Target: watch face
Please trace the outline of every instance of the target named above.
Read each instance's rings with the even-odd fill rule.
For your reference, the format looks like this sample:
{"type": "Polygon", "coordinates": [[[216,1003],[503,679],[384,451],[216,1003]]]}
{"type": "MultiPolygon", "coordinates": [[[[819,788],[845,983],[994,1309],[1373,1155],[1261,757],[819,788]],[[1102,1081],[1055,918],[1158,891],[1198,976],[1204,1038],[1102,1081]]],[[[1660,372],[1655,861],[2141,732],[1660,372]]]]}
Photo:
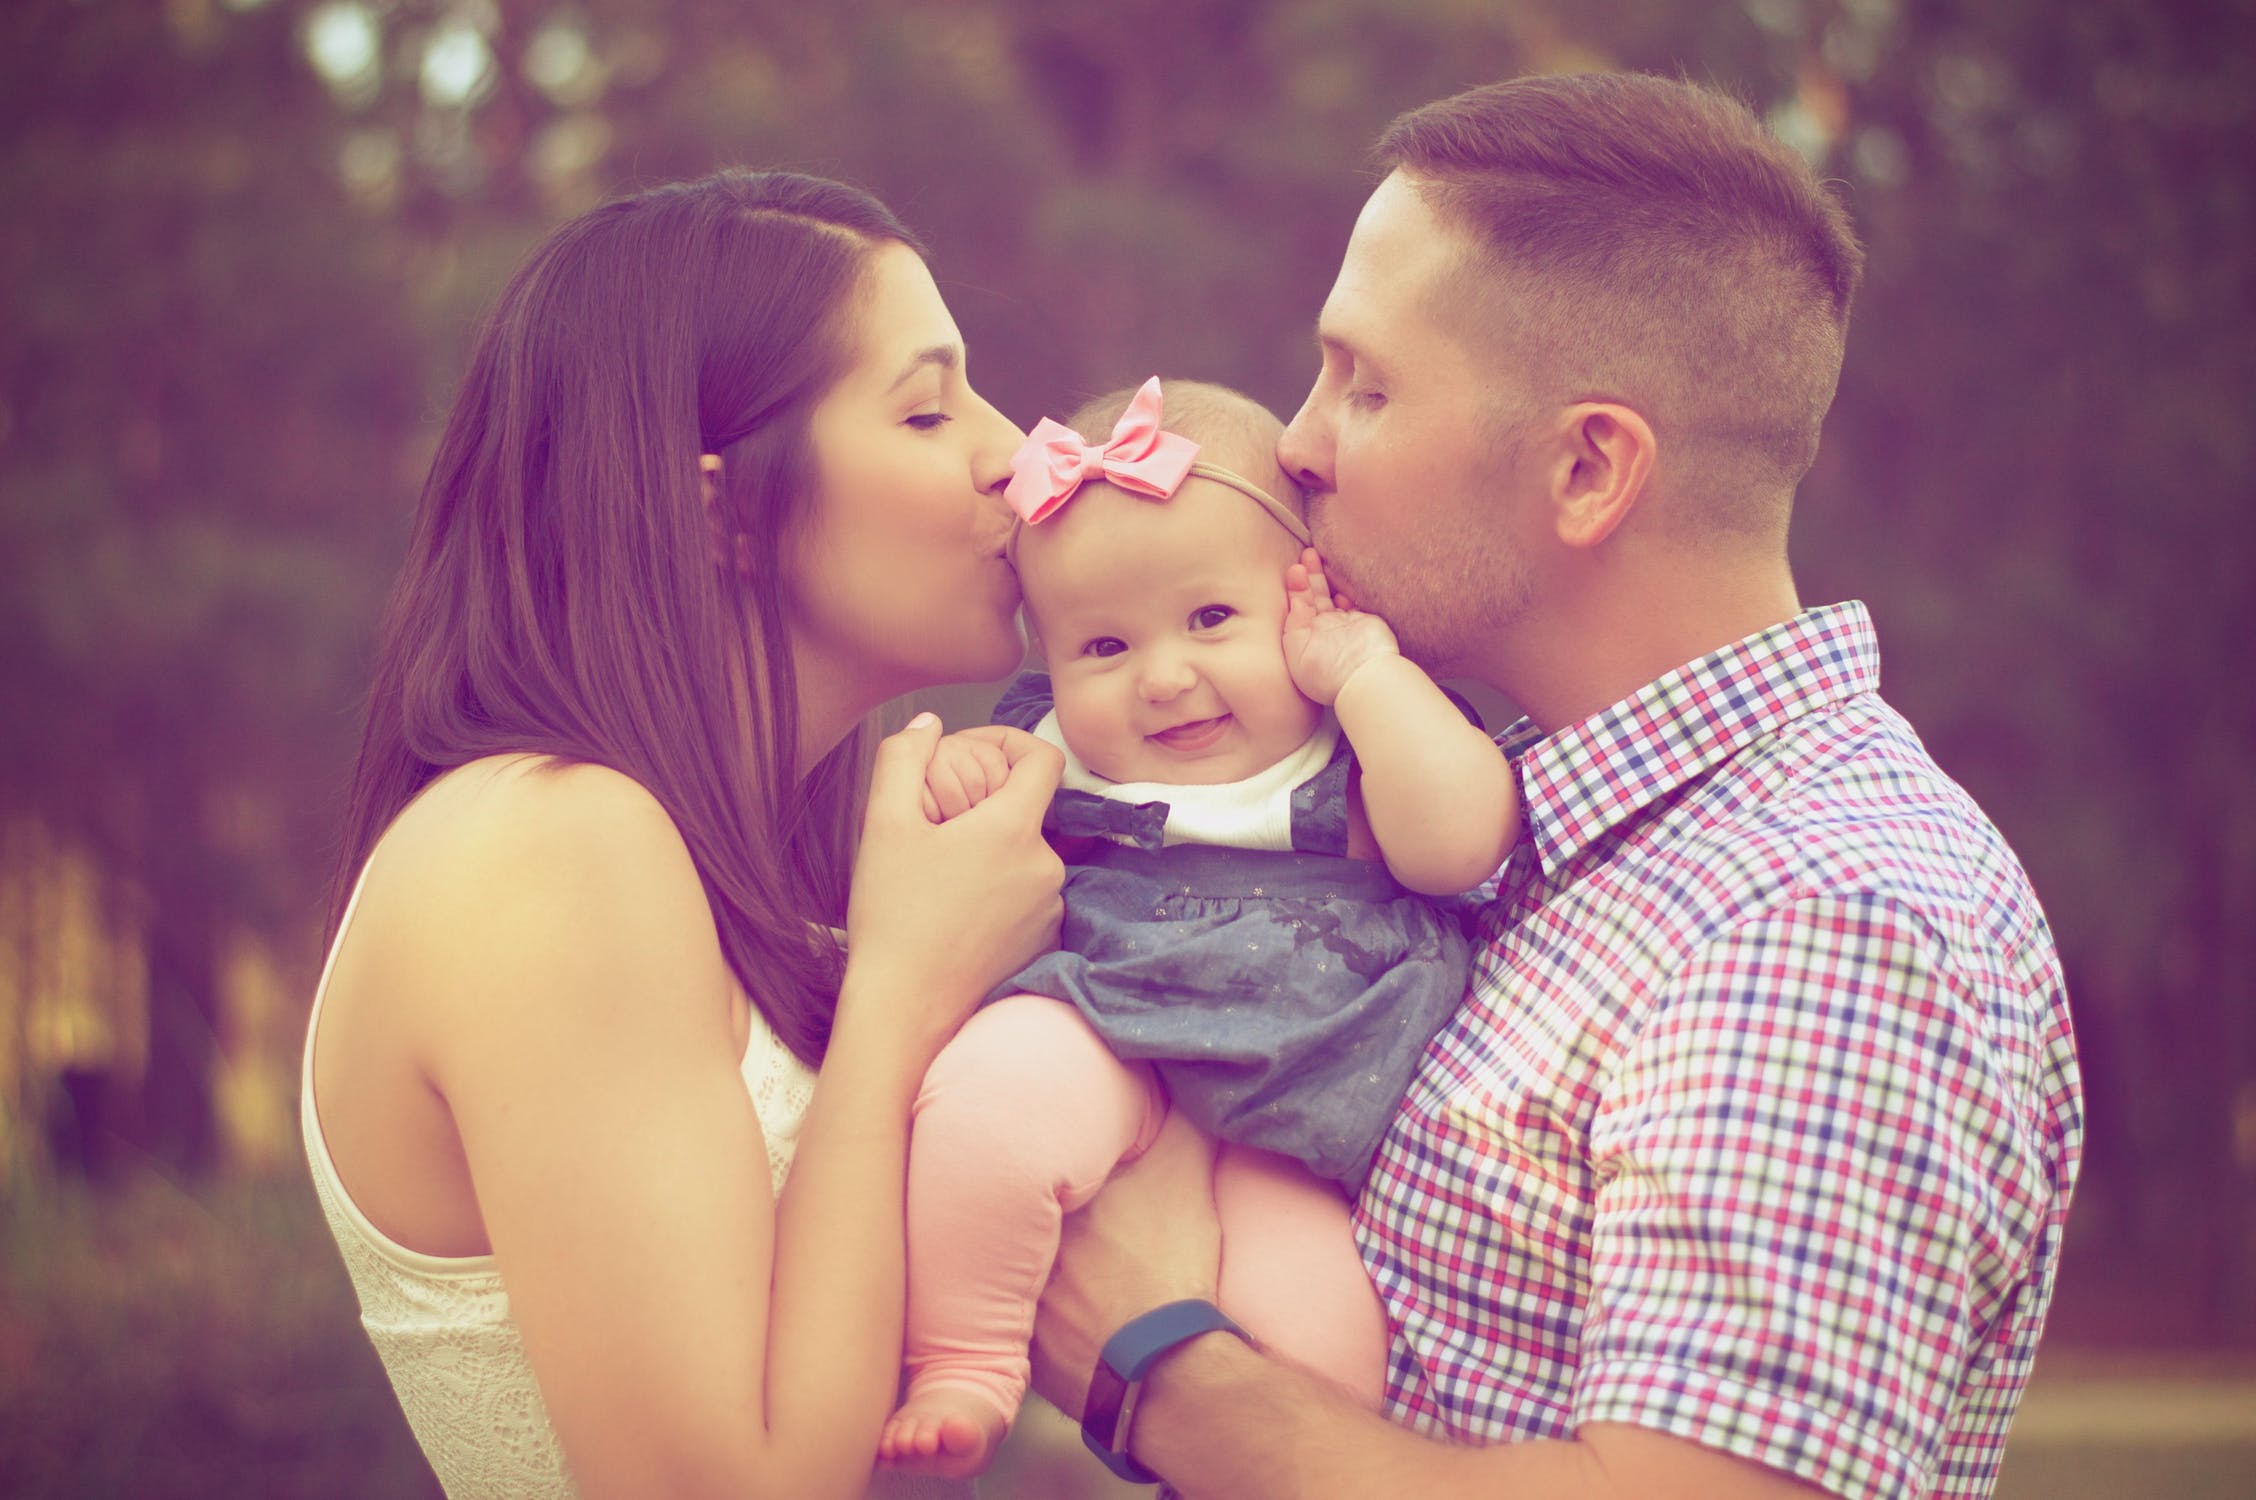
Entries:
{"type": "Polygon", "coordinates": [[[1121,1446],[1126,1439],[1135,1388],[1110,1365],[1101,1359],[1092,1373],[1081,1422],[1083,1441],[1115,1475],[1135,1483],[1148,1484],[1157,1482],[1157,1476],[1135,1461],[1121,1446]]]}
{"type": "Polygon", "coordinates": [[[1184,1342],[1208,1331],[1228,1331],[1244,1339],[1243,1331],[1210,1302],[1194,1298],[1158,1307],[1124,1324],[1105,1345],[1092,1373],[1081,1422],[1085,1444],[1118,1476],[1140,1484],[1158,1483],[1160,1477],[1137,1462],[1126,1450],[1143,1375],[1160,1356],[1184,1342]]]}

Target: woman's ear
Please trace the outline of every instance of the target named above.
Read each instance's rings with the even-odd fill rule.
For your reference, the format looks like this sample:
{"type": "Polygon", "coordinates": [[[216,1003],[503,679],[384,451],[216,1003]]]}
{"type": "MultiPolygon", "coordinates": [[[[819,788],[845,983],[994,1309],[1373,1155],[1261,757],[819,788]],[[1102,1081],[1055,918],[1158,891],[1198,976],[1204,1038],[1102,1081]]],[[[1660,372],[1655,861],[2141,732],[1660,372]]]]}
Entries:
{"type": "Polygon", "coordinates": [[[1595,548],[1616,531],[1642,497],[1656,460],[1657,442],[1650,423],[1636,410],[1618,403],[1584,402],[1568,408],[1562,419],[1563,444],[1554,469],[1553,503],[1556,535],[1563,544],[1577,548],[1595,548]]]}
{"type": "Polygon", "coordinates": [[[723,463],[718,455],[707,453],[698,457],[701,501],[706,515],[711,554],[714,564],[725,572],[748,574],[750,570],[750,538],[731,529],[720,504],[723,463]]]}

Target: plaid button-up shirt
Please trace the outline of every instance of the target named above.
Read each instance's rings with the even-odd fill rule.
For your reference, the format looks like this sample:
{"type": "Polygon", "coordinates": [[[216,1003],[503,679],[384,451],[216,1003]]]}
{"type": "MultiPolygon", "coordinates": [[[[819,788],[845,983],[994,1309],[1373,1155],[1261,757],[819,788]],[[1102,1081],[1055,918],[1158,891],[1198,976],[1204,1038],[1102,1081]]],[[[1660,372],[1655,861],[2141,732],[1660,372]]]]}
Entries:
{"type": "Polygon", "coordinates": [[[1430,1045],[1356,1211],[1358,1242],[1394,1325],[1388,1412],[1433,1435],[1480,1443],[1572,1434],[1583,1422],[1627,1422],[1726,1450],[1852,1497],[1988,1495],[2039,1337],[2081,1145],[2081,1096],[2064,991],[2051,936],[2021,867],[1989,822],[1877,694],[1878,653],[1864,609],[1852,603],[1812,611],[1709,656],[1519,754],[1528,829],[1477,921],[1476,971],[1464,1008],[1430,1045]]]}

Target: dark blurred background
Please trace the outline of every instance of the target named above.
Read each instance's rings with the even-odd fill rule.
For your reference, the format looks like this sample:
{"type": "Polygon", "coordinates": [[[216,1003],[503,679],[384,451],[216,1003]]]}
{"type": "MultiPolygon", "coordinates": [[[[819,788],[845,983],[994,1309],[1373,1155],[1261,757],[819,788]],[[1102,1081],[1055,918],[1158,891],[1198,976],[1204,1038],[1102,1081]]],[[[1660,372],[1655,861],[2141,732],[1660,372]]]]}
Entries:
{"type": "MultiPolygon", "coordinates": [[[[1109,0],[836,0],[12,0],[0,10],[0,1493],[396,1495],[424,1485],[304,1186],[294,1124],[298,1040],[318,960],[321,901],[377,609],[474,322],[517,256],[553,223],[619,190],[728,164],[789,165],[861,182],[928,237],[984,393],[1022,424],[1155,370],[1233,382],[1290,414],[1314,373],[1311,327],[1369,178],[1364,150],[1394,112],[1463,87],[1528,71],[1648,68],[1729,86],[1846,188],[1872,257],[1822,458],[1803,490],[1793,546],[1805,600],[1869,600],[1886,650],[1885,690],[2020,850],[2055,926],[2075,1003],[2090,1118],[2085,1171],[2043,1366],[2007,1468],[2007,1494],[2248,1494],[2256,1480],[2256,742],[2252,692],[2256,378],[2256,7],[2247,0],[1109,0]]],[[[1069,1492],[1034,1452],[1010,1493],[1069,1492]]]]}

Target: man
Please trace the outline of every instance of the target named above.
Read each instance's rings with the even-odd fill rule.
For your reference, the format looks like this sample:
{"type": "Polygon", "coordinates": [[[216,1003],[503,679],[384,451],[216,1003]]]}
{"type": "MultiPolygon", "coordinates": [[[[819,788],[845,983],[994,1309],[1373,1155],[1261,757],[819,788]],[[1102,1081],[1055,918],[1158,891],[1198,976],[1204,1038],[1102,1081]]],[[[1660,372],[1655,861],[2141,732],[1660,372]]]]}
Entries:
{"type": "Polygon", "coordinates": [[[1860,604],[1802,610],[1786,563],[1787,516],[1835,387],[1861,252],[1831,195],[1737,103],[1680,82],[1613,75],[1522,79],[1447,99],[1398,119],[1378,146],[1386,176],[1360,215],[1318,326],[1323,370],[1279,451],[1310,491],[1314,536],[1348,593],[1392,621],[1407,651],[1433,671],[1488,682],[1529,714],[1512,734],[1528,826],[1476,931],[1480,959],[1465,1006],[1429,1048],[1356,1211],[1358,1243],[1394,1329],[1385,1423],[1233,1336],[1138,1317],[1165,1301],[1212,1297],[1216,1243],[1198,1149],[1169,1140],[1075,1225],[1040,1328],[1048,1391],[1072,1412],[1112,1331],[1156,1354],[1107,1438],[1191,1496],[1975,1496],[1989,1494],[2048,1303],[2082,1136],[2079,1082],[2056,954],[2026,877],[1996,832],[1877,695],[1877,646],[1860,604]]]}

